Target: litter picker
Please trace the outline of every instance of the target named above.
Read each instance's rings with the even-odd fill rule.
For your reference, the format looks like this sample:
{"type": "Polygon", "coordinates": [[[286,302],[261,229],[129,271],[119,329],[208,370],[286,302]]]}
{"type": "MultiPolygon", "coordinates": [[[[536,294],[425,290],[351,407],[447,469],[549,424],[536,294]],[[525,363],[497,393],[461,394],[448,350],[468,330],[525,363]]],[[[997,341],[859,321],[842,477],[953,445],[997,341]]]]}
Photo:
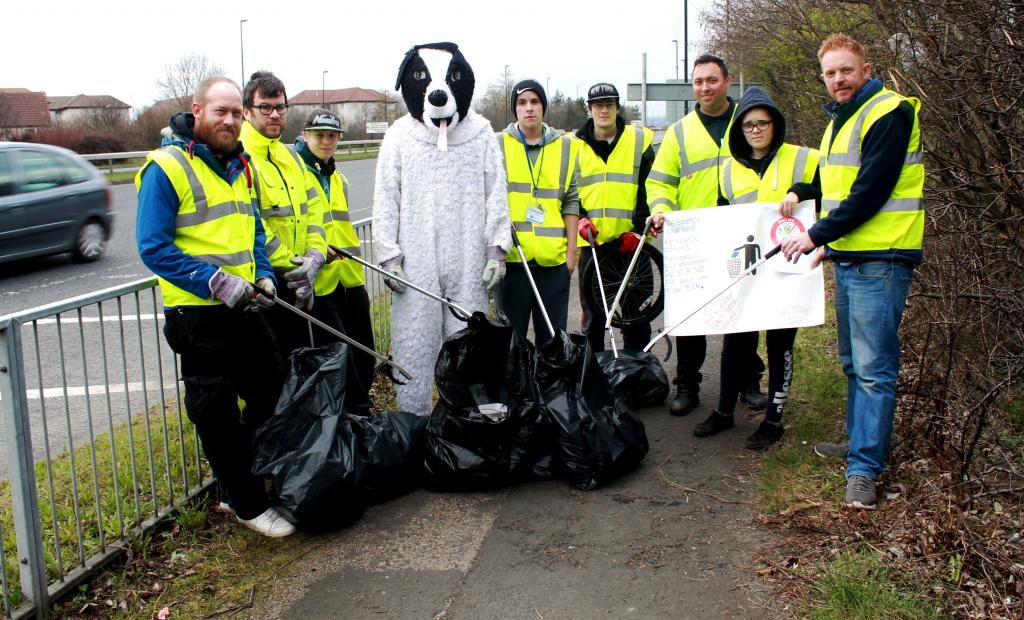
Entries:
{"type": "Polygon", "coordinates": [[[656,342],[694,316],[743,279],[781,251],[781,245],[777,245],[760,259],[748,267],[742,272],[731,282],[725,287],[714,295],[704,303],[674,325],[668,328],[664,328],[656,334],[648,344],[644,347],[643,351],[648,352],[656,342]]]}
{"type": "Polygon", "coordinates": [[[404,381],[398,379],[394,374],[395,369],[407,380],[411,380],[413,376],[391,359],[360,343],[293,305],[288,303],[266,290],[254,285],[253,297],[259,294],[272,300],[276,304],[288,310],[306,320],[309,324],[317,326],[359,350],[371,355],[393,369],[389,376],[396,384],[405,385],[404,381]]]}
{"type": "Polygon", "coordinates": [[[648,218],[645,224],[645,227],[638,244],[634,251],[629,264],[611,305],[606,314],[606,321],[605,328],[610,330],[613,316],[615,312],[619,309],[619,305],[628,283],[634,271],[646,241],[652,222],[651,218],[648,218]]]}
{"type": "Polygon", "coordinates": [[[600,268],[598,261],[593,234],[588,227],[587,235],[590,246],[595,273],[603,307],[606,317],[606,323],[605,328],[608,333],[614,358],[618,359],[618,353],[613,330],[611,326],[611,318],[604,289],[600,268]]]}
{"type": "Polygon", "coordinates": [[[544,304],[529,268],[525,254],[520,244],[514,224],[511,227],[512,240],[519,254],[529,282],[536,300],[541,310],[542,315],[553,339],[556,337],[556,332],[550,320],[544,304]]]}
{"type": "Polygon", "coordinates": [[[405,285],[409,288],[440,302],[446,306],[457,319],[468,322],[472,312],[459,305],[454,301],[448,298],[442,297],[418,286],[407,280],[396,276],[380,267],[363,260],[345,249],[334,246],[329,246],[330,250],[347,259],[352,260],[363,266],[383,275],[386,278],[393,279],[405,285]]]}

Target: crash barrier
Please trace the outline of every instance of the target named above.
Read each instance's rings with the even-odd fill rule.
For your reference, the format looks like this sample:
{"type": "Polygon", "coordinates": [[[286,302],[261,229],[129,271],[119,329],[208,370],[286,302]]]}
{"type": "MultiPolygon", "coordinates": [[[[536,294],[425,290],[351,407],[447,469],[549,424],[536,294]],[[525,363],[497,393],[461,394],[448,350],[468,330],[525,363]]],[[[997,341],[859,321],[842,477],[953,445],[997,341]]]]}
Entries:
{"type": "MultiPolygon", "coordinates": [[[[162,303],[155,277],[0,317],[0,514],[2,618],[47,617],[52,601],[71,591],[126,549],[146,542],[145,533],[211,484],[210,471],[203,461],[197,437],[183,410],[178,361],[164,341],[162,303]]],[[[365,277],[378,349],[387,351],[390,343],[389,292],[381,278],[369,271],[365,277]]],[[[354,223],[364,256],[373,256],[372,226],[369,219],[354,223]]]]}
{"type": "MultiPolygon", "coordinates": [[[[91,154],[81,156],[105,173],[112,173],[119,169],[138,168],[151,151],[91,154]],[[138,165],[125,164],[131,162],[138,165]]],[[[378,151],[382,140],[353,140],[349,141],[339,141],[335,155],[350,155],[354,153],[365,153],[378,151]]]]}

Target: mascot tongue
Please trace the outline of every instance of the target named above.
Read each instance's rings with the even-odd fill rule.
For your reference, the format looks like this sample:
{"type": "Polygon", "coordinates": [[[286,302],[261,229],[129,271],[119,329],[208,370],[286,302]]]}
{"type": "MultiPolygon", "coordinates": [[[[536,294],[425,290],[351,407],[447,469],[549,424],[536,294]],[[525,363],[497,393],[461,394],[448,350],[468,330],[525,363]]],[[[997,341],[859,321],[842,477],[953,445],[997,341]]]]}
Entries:
{"type": "Polygon", "coordinates": [[[437,148],[442,151],[448,151],[447,130],[447,120],[439,120],[439,129],[437,141],[437,148]]]}

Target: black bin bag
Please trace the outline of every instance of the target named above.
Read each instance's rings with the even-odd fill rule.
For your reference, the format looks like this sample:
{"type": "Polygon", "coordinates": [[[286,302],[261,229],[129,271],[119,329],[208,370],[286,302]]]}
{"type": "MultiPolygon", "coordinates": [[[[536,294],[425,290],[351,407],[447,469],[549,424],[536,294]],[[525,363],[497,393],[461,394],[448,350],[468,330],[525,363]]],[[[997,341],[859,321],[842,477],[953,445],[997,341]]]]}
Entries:
{"type": "Polygon", "coordinates": [[[594,356],[585,336],[578,333],[570,334],[560,331],[537,355],[536,380],[546,412],[558,427],[558,458],[563,476],[580,490],[592,490],[638,465],[647,454],[649,446],[644,426],[639,417],[614,394],[608,380],[594,356]]]}
{"type": "Polygon", "coordinates": [[[435,376],[439,399],[431,414],[427,432],[425,465],[427,485],[435,489],[466,490],[493,488],[531,478],[550,478],[554,476],[552,465],[552,443],[554,428],[545,418],[538,404],[538,395],[532,379],[535,352],[532,344],[514,334],[513,328],[505,322],[494,322],[478,311],[472,315],[466,328],[453,335],[443,344],[436,363],[435,376]]]}
{"type": "Polygon", "coordinates": [[[619,349],[617,360],[611,351],[597,352],[595,356],[616,395],[624,400],[627,406],[634,409],[662,405],[670,392],[670,383],[666,372],[657,357],[651,353],[639,350],[619,349]]]}
{"type": "Polygon", "coordinates": [[[348,344],[334,343],[322,347],[298,349],[290,358],[289,373],[274,415],[255,432],[253,474],[271,477],[278,509],[300,529],[312,533],[331,531],[349,525],[360,518],[368,502],[378,501],[410,490],[417,484],[424,440],[426,420],[411,413],[389,412],[367,417],[348,414],[343,411],[348,344]]]}

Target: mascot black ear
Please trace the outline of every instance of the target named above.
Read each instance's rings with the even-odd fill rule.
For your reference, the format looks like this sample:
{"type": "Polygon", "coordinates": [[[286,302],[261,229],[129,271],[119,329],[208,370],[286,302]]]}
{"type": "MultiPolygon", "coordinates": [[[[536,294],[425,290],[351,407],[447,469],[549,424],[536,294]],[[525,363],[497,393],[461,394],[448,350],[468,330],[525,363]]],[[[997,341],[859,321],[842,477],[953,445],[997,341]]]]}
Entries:
{"type": "Polygon", "coordinates": [[[418,50],[424,48],[439,49],[449,51],[455,57],[461,56],[457,44],[449,42],[439,42],[435,43],[415,45],[407,51],[399,68],[396,80],[396,84],[394,90],[400,90],[406,68],[411,60],[418,55],[418,50]]]}

